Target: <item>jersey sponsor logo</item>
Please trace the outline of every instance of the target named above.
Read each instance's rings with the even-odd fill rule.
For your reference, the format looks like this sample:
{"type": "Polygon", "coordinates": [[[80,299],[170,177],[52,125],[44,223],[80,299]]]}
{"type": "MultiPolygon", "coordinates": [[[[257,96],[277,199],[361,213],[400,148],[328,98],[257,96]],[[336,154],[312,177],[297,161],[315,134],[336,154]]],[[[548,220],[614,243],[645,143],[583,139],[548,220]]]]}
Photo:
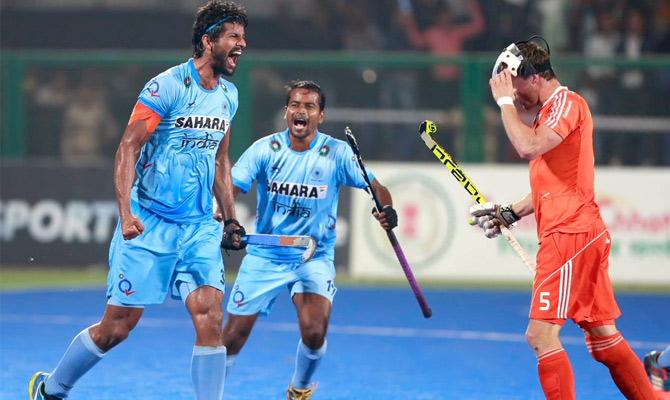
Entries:
{"type": "Polygon", "coordinates": [[[191,149],[195,148],[200,149],[217,149],[219,141],[213,138],[212,134],[206,133],[204,137],[189,137],[186,135],[182,138],[182,142],[181,147],[191,149]]]}
{"type": "Polygon", "coordinates": [[[284,216],[291,216],[303,218],[310,218],[311,214],[311,208],[302,206],[295,201],[291,204],[285,204],[276,200],[272,203],[273,211],[280,214],[284,216]]]}
{"type": "Polygon", "coordinates": [[[322,199],[326,198],[328,187],[327,185],[312,185],[284,182],[273,182],[268,182],[267,191],[270,193],[274,193],[294,197],[313,199],[322,199]]]}
{"type": "Polygon", "coordinates": [[[156,81],[154,81],[150,83],[147,89],[151,97],[160,97],[160,95],[158,93],[160,87],[158,82],[156,81]]]}
{"type": "Polygon", "coordinates": [[[196,115],[192,116],[177,117],[173,128],[185,128],[207,130],[211,130],[220,131],[225,133],[228,129],[230,122],[228,119],[210,116],[201,116],[196,115]]]}

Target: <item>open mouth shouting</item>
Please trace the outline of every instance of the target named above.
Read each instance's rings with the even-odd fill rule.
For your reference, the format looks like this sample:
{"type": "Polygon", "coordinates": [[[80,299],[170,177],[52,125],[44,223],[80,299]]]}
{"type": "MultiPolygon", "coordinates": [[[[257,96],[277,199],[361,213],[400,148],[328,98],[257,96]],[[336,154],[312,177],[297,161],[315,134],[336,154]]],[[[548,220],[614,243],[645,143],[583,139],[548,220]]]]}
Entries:
{"type": "Polygon", "coordinates": [[[307,125],[307,118],[306,118],[302,116],[295,116],[293,119],[293,125],[297,130],[301,130],[305,128],[307,125]]]}
{"type": "Polygon", "coordinates": [[[237,48],[230,51],[227,58],[227,62],[230,68],[230,69],[234,70],[236,67],[238,63],[239,59],[242,54],[242,50],[241,48],[237,48]]]}

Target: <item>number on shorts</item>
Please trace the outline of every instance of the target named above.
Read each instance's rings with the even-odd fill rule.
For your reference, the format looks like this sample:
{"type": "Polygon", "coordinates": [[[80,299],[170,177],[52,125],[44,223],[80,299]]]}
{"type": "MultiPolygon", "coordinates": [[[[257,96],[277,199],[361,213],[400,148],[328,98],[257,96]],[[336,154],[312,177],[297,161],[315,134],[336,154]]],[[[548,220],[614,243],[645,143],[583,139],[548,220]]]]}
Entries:
{"type": "Polygon", "coordinates": [[[328,280],[327,283],[327,291],[332,293],[334,295],[337,289],[336,288],[333,281],[332,280],[328,280]]]}
{"type": "Polygon", "coordinates": [[[550,309],[550,302],[549,295],[550,297],[550,292],[541,292],[540,295],[540,303],[541,305],[539,309],[542,311],[545,311],[550,309]]]}

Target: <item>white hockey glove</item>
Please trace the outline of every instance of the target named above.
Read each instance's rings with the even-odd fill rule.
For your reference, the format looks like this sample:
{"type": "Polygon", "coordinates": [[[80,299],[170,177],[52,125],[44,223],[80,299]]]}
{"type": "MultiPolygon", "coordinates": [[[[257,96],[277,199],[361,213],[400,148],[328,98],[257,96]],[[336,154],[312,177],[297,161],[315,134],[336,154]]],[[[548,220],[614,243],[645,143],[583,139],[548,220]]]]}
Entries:
{"type": "Polygon", "coordinates": [[[487,238],[493,238],[501,234],[500,226],[512,227],[514,223],[521,219],[512,209],[512,205],[504,206],[490,202],[486,203],[473,205],[469,211],[474,218],[475,222],[484,230],[484,233],[487,238]]]}

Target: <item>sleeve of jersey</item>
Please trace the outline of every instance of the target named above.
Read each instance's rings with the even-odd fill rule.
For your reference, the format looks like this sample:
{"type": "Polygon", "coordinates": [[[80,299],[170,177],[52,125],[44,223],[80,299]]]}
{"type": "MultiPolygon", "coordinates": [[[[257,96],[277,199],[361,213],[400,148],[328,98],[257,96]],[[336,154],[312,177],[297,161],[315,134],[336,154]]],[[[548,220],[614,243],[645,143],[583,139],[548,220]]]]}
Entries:
{"type": "Polygon", "coordinates": [[[154,111],[138,101],[135,105],[133,109],[129,120],[128,125],[136,121],[145,120],[147,132],[153,133],[160,122],[162,118],[154,111]]]}
{"type": "Polygon", "coordinates": [[[233,184],[245,193],[247,193],[251,188],[259,173],[262,170],[263,158],[265,154],[261,145],[257,142],[245,151],[232,168],[231,172],[233,184]]]}
{"type": "Polygon", "coordinates": [[[540,121],[540,125],[545,125],[553,130],[564,139],[577,127],[580,112],[579,107],[579,102],[571,96],[567,90],[564,90],[555,96],[548,110],[542,117],[540,121]]]}
{"type": "Polygon", "coordinates": [[[138,102],[155,112],[159,116],[163,118],[170,113],[174,107],[178,97],[178,91],[177,80],[171,75],[167,73],[163,73],[150,80],[143,88],[138,97],[138,102]]]}
{"type": "MultiPolygon", "coordinates": [[[[367,184],[364,179],[356,158],[353,152],[349,146],[343,146],[344,150],[340,153],[341,157],[338,161],[338,170],[339,182],[347,186],[359,188],[363,189],[367,187],[367,184]]],[[[375,178],[374,174],[366,167],[368,179],[372,182],[375,178]]]]}

